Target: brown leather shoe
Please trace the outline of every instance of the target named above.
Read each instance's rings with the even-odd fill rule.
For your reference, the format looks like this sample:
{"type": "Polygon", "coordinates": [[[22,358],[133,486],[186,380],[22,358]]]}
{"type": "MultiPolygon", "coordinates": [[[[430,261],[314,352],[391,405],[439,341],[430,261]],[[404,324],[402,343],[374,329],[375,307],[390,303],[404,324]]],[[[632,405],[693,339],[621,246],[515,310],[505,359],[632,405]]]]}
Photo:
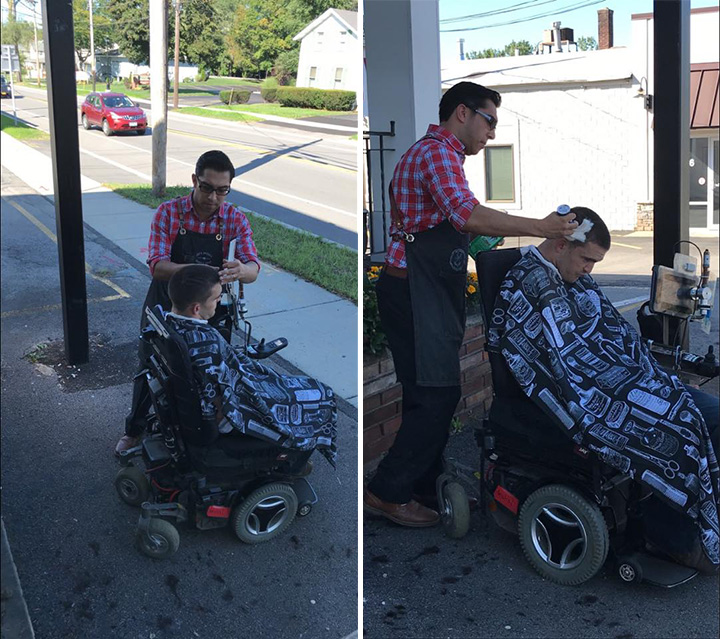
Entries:
{"type": "Polygon", "coordinates": [[[364,510],[369,513],[381,516],[399,525],[410,527],[430,527],[439,523],[440,519],[439,514],[435,511],[424,506],[413,500],[404,504],[398,504],[382,501],[365,487],[363,498],[364,510]]]}

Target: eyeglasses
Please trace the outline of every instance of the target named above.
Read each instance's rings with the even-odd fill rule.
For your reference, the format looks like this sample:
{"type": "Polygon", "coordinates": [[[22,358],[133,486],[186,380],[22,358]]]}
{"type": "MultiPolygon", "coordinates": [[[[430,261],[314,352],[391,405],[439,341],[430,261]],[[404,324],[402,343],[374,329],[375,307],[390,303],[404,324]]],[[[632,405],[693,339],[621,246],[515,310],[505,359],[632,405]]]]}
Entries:
{"type": "Polygon", "coordinates": [[[230,192],[231,188],[230,186],[213,187],[212,185],[208,183],[203,181],[198,178],[198,188],[204,193],[209,194],[214,192],[220,196],[226,196],[230,192]]]}
{"type": "Polygon", "coordinates": [[[498,122],[496,118],[482,111],[476,109],[472,109],[474,113],[481,115],[488,123],[490,130],[495,130],[496,126],[497,126],[498,122]]]}

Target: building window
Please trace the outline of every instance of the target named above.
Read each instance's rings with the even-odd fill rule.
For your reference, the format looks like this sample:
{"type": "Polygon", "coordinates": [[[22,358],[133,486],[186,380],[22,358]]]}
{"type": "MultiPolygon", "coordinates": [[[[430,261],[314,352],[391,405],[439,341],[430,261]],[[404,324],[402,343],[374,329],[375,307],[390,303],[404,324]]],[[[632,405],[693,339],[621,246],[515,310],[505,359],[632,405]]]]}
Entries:
{"type": "Polygon", "coordinates": [[[317,73],[317,67],[310,67],[309,78],[309,85],[310,87],[315,86],[317,73]]]}
{"type": "Polygon", "coordinates": [[[335,84],[336,86],[341,84],[342,82],[343,68],[336,68],[335,73],[335,84]]]}
{"type": "Polygon", "coordinates": [[[324,36],[324,32],[318,32],[320,31],[317,32],[316,46],[317,49],[321,49],[323,44],[324,36]]]}
{"type": "Polygon", "coordinates": [[[341,31],[340,32],[340,39],[339,37],[340,44],[345,44],[346,40],[347,31],[343,30],[341,31]]]}
{"type": "Polygon", "coordinates": [[[491,146],[485,148],[485,172],[486,202],[515,202],[513,162],[513,150],[512,145],[507,146],[491,146]]]}
{"type": "Polygon", "coordinates": [[[695,137],[690,139],[689,179],[689,227],[694,228],[718,228],[719,217],[718,208],[718,139],[709,137],[695,137]]]}

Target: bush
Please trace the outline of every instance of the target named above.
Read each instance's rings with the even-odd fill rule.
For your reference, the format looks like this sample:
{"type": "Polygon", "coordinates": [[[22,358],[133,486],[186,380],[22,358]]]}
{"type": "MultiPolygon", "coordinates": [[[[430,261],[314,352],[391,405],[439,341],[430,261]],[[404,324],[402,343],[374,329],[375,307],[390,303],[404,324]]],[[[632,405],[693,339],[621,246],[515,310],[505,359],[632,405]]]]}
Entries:
{"type": "Polygon", "coordinates": [[[209,72],[203,71],[204,72],[199,72],[195,77],[195,81],[198,82],[204,82],[208,80],[209,76],[209,72]]]}
{"type": "Polygon", "coordinates": [[[191,77],[188,76],[188,77],[183,78],[182,82],[185,83],[191,83],[195,82],[195,79],[191,77]]]}
{"type": "Polygon", "coordinates": [[[282,106],[329,110],[338,111],[352,111],[356,103],[356,93],[351,91],[329,90],[299,87],[279,87],[277,90],[277,99],[282,106]]]}
{"type": "Polygon", "coordinates": [[[126,89],[132,89],[132,83],[130,78],[128,77],[124,78],[123,79],[123,83],[126,89]]]}
{"type": "Polygon", "coordinates": [[[262,82],[261,87],[261,95],[263,99],[267,102],[277,102],[277,95],[278,83],[277,79],[271,76],[267,78],[262,82]]]}
{"type": "Polygon", "coordinates": [[[250,97],[251,93],[250,91],[238,90],[224,90],[220,92],[220,100],[225,104],[242,104],[247,103],[250,97]]]}

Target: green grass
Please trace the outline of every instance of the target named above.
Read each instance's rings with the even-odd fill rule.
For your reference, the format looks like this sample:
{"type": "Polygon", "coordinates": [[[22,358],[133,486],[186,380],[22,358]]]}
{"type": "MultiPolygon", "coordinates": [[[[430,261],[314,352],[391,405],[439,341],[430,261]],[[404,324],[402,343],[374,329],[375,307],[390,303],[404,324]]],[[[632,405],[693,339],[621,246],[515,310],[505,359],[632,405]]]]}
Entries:
{"type": "Polygon", "coordinates": [[[176,112],[205,117],[225,120],[245,122],[257,122],[262,121],[262,118],[232,112],[224,113],[220,111],[211,110],[200,107],[181,107],[176,112]]]}
{"type": "Polygon", "coordinates": [[[286,107],[273,103],[261,103],[263,104],[241,105],[233,105],[232,107],[225,105],[216,107],[233,110],[245,111],[260,114],[284,117],[296,119],[308,117],[319,116],[351,115],[357,112],[339,111],[333,111],[318,109],[312,109],[292,107],[286,107]]]}
{"type": "Polygon", "coordinates": [[[16,125],[12,116],[1,114],[1,120],[0,129],[18,140],[42,140],[49,139],[49,135],[43,131],[29,126],[23,123],[19,119],[16,125]]]}
{"type": "MultiPolygon", "coordinates": [[[[126,88],[123,82],[115,82],[111,84],[110,91],[124,94],[130,97],[145,99],[150,100],[150,89],[144,89],[132,90],[126,88]]],[[[181,96],[199,96],[216,97],[214,93],[200,89],[180,83],[178,93],[181,96]]],[[[76,93],[81,96],[86,95],[92,92],[92,83],[87,84],[78,84],[76,88],[76,93]]],[[[107,90],[105,82],[96,82],[96,92],[103,92],[107,90]]],[[[29,81],[31,82],[15,83],[20,86],[37,87],[36,81],[29,81]]],[[[170,100],[173,94],[172,83],[168,93],[168,99],[170,100]]],[[[45,82],[41,82],[41,89],[46,87],[45,82]]]]}
{"type": "Polygon", "coordinates": [[[198,84],[203,84],[213,86],[237,86],[256,85],[260,85],[262,81],[254,78],[235,78],[212,76],[209,79],[198,84]]]}
{"type": "MultiPolygon", "coordinates": [[[[357,293],[358,253],[348,248],[338,246],[308,233],[288,228],[276,222],[252,213],[247,213],[249,219],[260,258],[336,294],[343,296],[357,304],[357,293]]],[[[105,186],[122,196],[155,209],[163,202],[173,198],[186,195],[190,189],[185,186],[177,186],[167,187],[165,197],[154,197],[148,184],[105,184],[105,186]]]]}

